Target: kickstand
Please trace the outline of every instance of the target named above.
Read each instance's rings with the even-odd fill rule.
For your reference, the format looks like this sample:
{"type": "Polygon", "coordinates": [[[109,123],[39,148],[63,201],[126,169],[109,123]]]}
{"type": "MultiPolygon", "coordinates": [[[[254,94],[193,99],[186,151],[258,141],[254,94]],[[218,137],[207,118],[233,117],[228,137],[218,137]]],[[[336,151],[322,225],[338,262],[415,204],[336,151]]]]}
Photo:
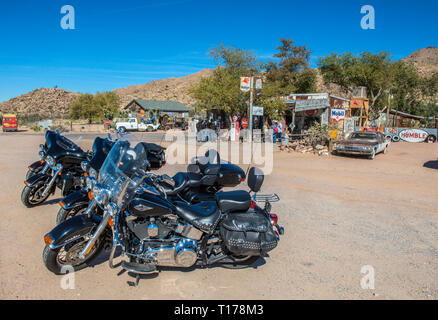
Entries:
{"type": "Polygon", "coordinates": [[[137,273],[136,278],[135,287],[137,287],[139,283],[140,277],[139,273],[138,275],[137,273]]]}

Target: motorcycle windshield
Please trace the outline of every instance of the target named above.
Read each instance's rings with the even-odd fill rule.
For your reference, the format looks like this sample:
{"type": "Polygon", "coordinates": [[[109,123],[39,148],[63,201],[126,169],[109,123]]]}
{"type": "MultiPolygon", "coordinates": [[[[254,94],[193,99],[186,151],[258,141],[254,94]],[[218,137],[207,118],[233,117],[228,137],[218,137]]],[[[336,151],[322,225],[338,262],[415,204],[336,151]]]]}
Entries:
{"type": "Polygon", "coordinates": [[[104,162],[114,143],[107,139],[103,139],[99,137],[96,137],[93,144],[93,156],[89,162],[90,167],[97,171],[100,170],[100,169],[104,162]]]}
{"type": "Polygon", "coordinates": [[[148,167],[147,155],[141,143],[135,144],[135,140],[130,137],[123,137],[114,144],[109,153],[101,168],[98,179],[98,183],[106,189],[110,191],[108,200],[119,205],[124,197],[127,190],[135,190],[145,173],[144,168],[148,167]]]}

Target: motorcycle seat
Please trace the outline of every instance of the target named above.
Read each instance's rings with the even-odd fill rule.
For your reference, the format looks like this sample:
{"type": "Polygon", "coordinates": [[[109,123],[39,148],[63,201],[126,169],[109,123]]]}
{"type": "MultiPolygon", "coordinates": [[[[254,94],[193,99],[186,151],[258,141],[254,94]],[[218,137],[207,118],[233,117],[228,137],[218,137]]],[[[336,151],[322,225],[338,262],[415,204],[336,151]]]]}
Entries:
{"type": "Polygon", "coordinates": [[[238,191],[222,192],[218,192],[215,194],[216,200],[220,210],[223,212],[231,211],[229,212],[243,212],[247,211],[250,207],[252,202],[250,194],[246,191],[242,190],[236,190],[238,191]]]}
{"type": "Polygon", "coordinates": [[[202,202],[198,204],[192,205],[179,201],[175,201],[174,204],[176,212],[180,217],[186,220],[192,224],[197,228],[205,232],[209,233],[213,232],[217,225],[220,219],[220,212],[215,201],[208,201],[202,202]]]}
{"type": "Polygon", "coordinates": [[[160,183],[161,187],[163,187],[165,193],[169,196],[175,195],[188,188],[197,187],[201,184],[202,175],[194,173],[188,172],[179,172],[173,176],[174,185],[168,184],[170,183],[164,182],[160,183]]]}

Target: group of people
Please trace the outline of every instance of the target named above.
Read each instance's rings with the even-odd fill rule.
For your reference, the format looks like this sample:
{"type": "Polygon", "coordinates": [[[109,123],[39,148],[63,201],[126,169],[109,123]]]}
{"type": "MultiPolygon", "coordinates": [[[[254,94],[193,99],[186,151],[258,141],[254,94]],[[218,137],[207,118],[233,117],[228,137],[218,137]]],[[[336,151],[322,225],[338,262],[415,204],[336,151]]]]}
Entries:
{"type": "Polygon", "coordinates": [[[268,122],[265,122],[263,127],[265,135],[265,137],[269,129],[273,130],[272,131],[272,142],[276,144],[277,140],[281,139],[283,131],[283,127],[282,123],[276,120],[273,120],[271,125],[270,128],[268,122]]]}

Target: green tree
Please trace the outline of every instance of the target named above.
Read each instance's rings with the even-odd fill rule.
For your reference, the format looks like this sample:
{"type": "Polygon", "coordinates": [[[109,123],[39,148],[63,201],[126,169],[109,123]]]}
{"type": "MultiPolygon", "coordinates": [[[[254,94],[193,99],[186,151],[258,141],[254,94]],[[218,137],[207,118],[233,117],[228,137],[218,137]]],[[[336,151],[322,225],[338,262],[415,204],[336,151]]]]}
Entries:
{"type": "Polygon", "coordinates": [[[107,92],[105,93],[98,93],[94,95],[90,94],[83,94],[78,97],[71,103],[70,108],[70,115],[72,119],[87,119],[91,123],[94,121],[102,121],[103,119],[107,119],[111,120],[118,115],[119,111],[120,98],[113,92],[107,92]]]}
{"type": "Polygon", "coordinates": [[[353,88],[358,86],[362,86],[366,87],[370,99],[371,111],[376,114],[386,103],[383,98],[391,86],[394,77],[393,62],[388,52],[380,52],[376,55],[369,52],[362,52],[359,56],[355,56],[350,53],[345,53],[341,55],[332,53],[331,55],[320,58],[318,64],[323,76],[325,82],[337,84],[347,93],[351,93],[353,88]]]}
{"type": "Polygon", "coordinates": [[[218,47],[210,49],[209,54],[217,66],[212,75],[208,77],[202,78],[200,82],[189,89],[189,94],[196,99],[198,107],[205,110],[210,110],[215,109],[224,111],[230,118],[234,115],[241,115],[247,112],[248,107],[247,102],[249,99],[249,93],[245,93],[240,90],[240,76],[252,76],[258,74],[259,70],[259,64],[255,56],[252,52],[220,44],[218,47]]]}

